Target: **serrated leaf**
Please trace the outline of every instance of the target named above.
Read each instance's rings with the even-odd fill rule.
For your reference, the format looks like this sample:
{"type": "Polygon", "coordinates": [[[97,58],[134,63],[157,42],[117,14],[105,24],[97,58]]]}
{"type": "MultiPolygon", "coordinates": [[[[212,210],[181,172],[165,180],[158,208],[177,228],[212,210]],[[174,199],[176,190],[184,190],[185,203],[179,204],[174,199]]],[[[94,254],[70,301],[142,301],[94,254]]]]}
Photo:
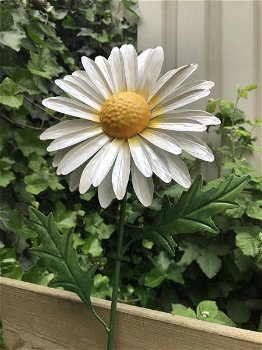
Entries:
{"type": "Polygon", "coordinates": [[[92,264],[88,263],[85,267],[82,267],[79,262],[75,251],[72,245],[72,231],[68,231],[66,234],[61,235],[56,226],[51,212],[47,217],[37,210],[31,207],[29,210],[30,218],[32,224],[39,236],[41,243],[38,247],[34,247],[30,249],[32,253],[44,260],[47,267],[52,271],[56,272],[56,277],[48,285],[55,287],[59,286],[65,289],[76,293],[82,300],[88,308],[92,307],[90,296],[91,290],[93,283],[94,274],[97,268],[97,264],[92,264]]]}
{"type": "Polygon", "coordinates": [[[258,244],[257,235],[255,234],[256,235],[246,232],[241,232],[237,234],[236,239],[236,246],[241,250],[244,255],[254,257],[258,254],[258,244]]]}
{"type": "Polygon", "coordinates": [[[221,267],[222,263],[220,258],[212,251],[208,249],[202,249],[201,253],[200,254],[197,259],[197,262],[202,270],[208,278],[212,278],[217,274],[221,267]]]}
{"type": "Polygon", "coordinates": [[[164,232],[168,234],[189,233],[196,231],[206,231],[212,233],[217,233],[218,231],[216,226],[211,217],[212,216],[224,212],[228,209],[234,208],[237,205],[235,201],[236,196],[240,193],[249,181],[249,176],[238,177],[231,175],[223,181],[217,186],[206,190],[202,186],[202,180],[201,176],[198,176],[188,191],[183,193],[176,206],[170,207],[166,204],[162,207],[161,212],[154,222],[154,230],[164,232]]]}

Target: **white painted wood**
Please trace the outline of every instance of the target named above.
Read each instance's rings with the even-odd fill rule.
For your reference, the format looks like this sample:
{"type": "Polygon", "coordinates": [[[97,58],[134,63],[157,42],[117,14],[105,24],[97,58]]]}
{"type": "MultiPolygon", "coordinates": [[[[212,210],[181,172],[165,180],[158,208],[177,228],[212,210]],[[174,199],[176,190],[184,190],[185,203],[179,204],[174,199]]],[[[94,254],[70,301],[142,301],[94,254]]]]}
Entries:
{"type": "MultiPolygon", "coordinates": [[[[166,57],[163,72],[175,67],[189,63],[198,63],[199,68],[192,78],[213,80],[216,84],[210,96],[234,100],[236,96],[236,84],[243,86],[256,82],[260,88],[251,93],[248,101],[242,100],[238,107],[243,109],[251,120],[262,117],[262,92],[261,88],[262,80],[262,0],[256,0],[140,0],[141,19],[138,24],[138,50],[159,45],[163,46],[166,57]]],[[[250,159],[259,171],[262,165],[261,154],[257,153],[250,159]]],[[[257,147],[262,147],[262,140],[261,129],[257,128],[256,133],[258,138],[257,147]]],[[[200,102],[197,107],[204,107],[206,102],[200,102]]]]}

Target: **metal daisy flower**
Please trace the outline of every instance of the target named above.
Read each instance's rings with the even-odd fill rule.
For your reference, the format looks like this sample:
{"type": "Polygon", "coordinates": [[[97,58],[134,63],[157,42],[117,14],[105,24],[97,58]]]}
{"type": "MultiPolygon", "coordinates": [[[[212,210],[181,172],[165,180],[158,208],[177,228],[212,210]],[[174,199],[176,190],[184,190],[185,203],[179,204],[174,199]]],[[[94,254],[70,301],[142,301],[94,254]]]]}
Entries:
{"type": "Polygon", "coordinates": [[[141,203],[145,206],[151,205],[154,187],[152,177],[153,173],[166,183],[173,179],[187,189],[191,182],[187,167],[178,155],[183,151],[203,160],[211,162],[214,158],[211,150],[202,140],[192,135],[205,131],[208,125],[216,125],[220,123],[219,119],[202,110],[179,109],[186,105],[207,96],[214,84],[210,81],[196,81],[181,85],[197,68],[196,64],[187,65],[170,71],[158,79],[162,66],[164,55],[162,48],[149,49],[138,55],[133,45],[123,45],[120,49],[114,47],[108,59],[98,55],[94,61],[87,57],[82,57],[83,70],[76,71],[54,82],[71,97],[52,97],[44,100],[43,105],[55,111],[78,118],[62,122],[49,128],[39,136],[42,140],[53,139],[47,150],[57,151],[52,165],[57,167],[57,174],[70,174],[70,191],[74,191],[78,186],[80,193],[86,193],[91,186],[98,187],[98,195],[101,206],[106,208],[115,197],[120,200],[124,197],[129,179],[130,173],[134,190],[141,203]]]}

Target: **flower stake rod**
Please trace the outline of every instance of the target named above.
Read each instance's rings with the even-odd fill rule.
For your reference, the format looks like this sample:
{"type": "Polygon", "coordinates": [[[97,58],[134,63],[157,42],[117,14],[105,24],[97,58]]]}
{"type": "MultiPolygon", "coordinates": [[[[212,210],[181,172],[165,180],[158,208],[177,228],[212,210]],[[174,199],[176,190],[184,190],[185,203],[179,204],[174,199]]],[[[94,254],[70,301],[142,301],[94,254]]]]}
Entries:
{"type": "Polygon", "coordinates": [[[114,350],[117,301],[122,257],[132,243],[143,238],[150,240],[172,257],[175,252],[174,234],[193,232],[198,230],[213,233],[218,231],[210,216],[235,207],[235,198],[247,183],[248,177],[239,178],[232,176],[221,182],[218,186],[207,189],[202,189],[202,177],[197,177],[191,187],[190,175],[186,165],[178,156],[183,150],[193,156],[206,161],[214,161],[214,156],[209,147],[199,138],[192,135],[206,130],[208,125],[216,125],[220,123],[219,119],[204,111],[179,108],[208,95],[213,84],[209,81],[198,81],[180,85],[198,66],[193,64],[174,69],[158,79],[164,56],[162,48],[149,49],[138,56],[132,45],[123,45],[120,49],[114,48],[107,60],[100,56],[93,61],[85,56],[81,60],[86,71],[76,71],[71,75],[56,81],[57,85],[75,99],[64,97],[50,97],[42,102],[46,107],[79,119],[65,120],[42,133],[41,139],[53,139],[47,150],[57,152],[52,163],[57,169],[57,174],[70,175],[69,187],[71,191],[79,187],[80,194],[87,192],[91,186],[98,187],[98,198],[102,207],[106,209],[114,198],[120,201],[119,229],[116,247],[111,309],[109,326],[96,312],[91,302],[91,291],[98,264],[90,262],[84,266],[79,261],[72,244],[72,230],[62,236],[56,227],[52,214],[45,216],[34,208],[30,208],[30,218],[41,242],[39,246],[32,248],[32,252],[44,260],[48,268],[56,273],[55,278],[48,284],[55,287],[59,286],[76,293],[105,329],[108,335],[107,350],[114,350]],[[190,189],[182,195],[175,207],[171,205],[166,197],[163,198],[161,211],[152,224],[141,228],[139,233],[123,247],[125,214],[127,198],[127,187],[130,175],[134,191],[141,203],[145,206],[151,205],[154,190],[153,173],[168,184],[172,179],[182,186],[190,189]]]}

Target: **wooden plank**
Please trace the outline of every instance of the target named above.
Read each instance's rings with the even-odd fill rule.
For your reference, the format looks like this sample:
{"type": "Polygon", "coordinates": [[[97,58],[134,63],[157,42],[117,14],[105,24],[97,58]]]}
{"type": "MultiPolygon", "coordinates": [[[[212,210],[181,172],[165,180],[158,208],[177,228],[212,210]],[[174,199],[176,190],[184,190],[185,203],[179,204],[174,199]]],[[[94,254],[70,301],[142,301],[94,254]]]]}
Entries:
{"type": "MultiPolygon", "coordinates": [[[[18,349],[23,350],[35,349],[42,350],[106,350],[106,336],[103,329],[76,296],[72,293],[9,279],[1,278],[1,309],[0,318],[3,322],[5,345],[8,350],[18,349]]],[[[127,305],[120,304],[118,308],[118,317],[116,350],[205,350],[262,350],[262,334],[182,317],[175,317],[170,314],[127,305]]],[[[108,319],[109,314],[110,302],[98,299],[92,299],[97,311],[103,318],[108,319]]]]}

